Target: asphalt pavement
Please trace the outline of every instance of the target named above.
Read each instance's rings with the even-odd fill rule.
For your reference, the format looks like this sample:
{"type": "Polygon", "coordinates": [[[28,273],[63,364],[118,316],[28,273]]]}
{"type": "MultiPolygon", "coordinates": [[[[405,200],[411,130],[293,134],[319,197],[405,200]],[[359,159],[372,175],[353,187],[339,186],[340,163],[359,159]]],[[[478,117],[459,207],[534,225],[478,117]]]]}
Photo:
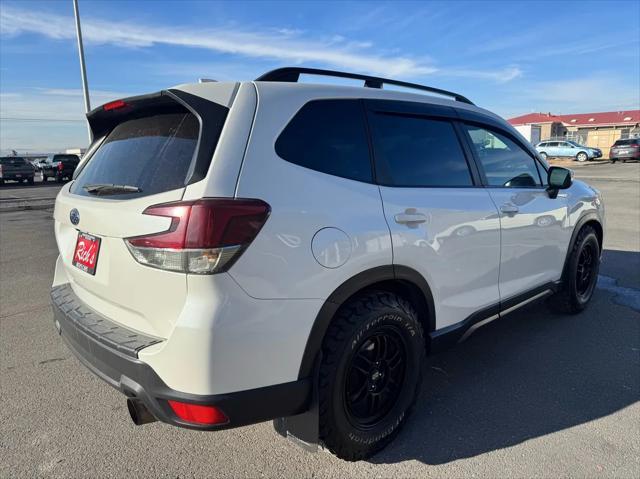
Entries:
{"type": "MultiPolygon", "coordinates": [[[[604,193],[608,219],[601,276],[593,301],[583,314],[567,317],[551,313],[543,302],[532,305],[479,330],[465,342],[428,360],[423,389],[414,414],[395,442],[371,460],[347,464],[324,451],[313,455],[277,435],[269,423],[213,433],[194,432],[157,423],[135,427],[127,415],[124,397],[91,374],[71,355],[54,330],[48,296],[57,252],[50,209],[0,212],[0,477],[376,477],[640,477],[640,312],[636,310],[640,296],[640,164],[618,164],[576,168],[576,177],[584,177],[604,193]]],[[[13,194],[30,187],[0,187],[0,198],[13,194]]],[[[29,194],[39,194],[57,186],[34,187],[29,194]]]]}

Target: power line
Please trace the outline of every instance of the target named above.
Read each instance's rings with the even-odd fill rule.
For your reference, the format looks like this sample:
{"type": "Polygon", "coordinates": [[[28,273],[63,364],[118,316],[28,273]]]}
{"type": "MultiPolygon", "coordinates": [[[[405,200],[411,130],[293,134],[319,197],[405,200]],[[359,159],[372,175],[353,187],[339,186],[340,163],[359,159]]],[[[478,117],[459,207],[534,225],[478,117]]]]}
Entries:
{"type": "Polygon", "coordinates": [[[55,118],[57,119],[49,118],[36,118],[14,117],[0,117],[0,121],[24,121],[47,122],[85,122],[85,120],[75,119],[65,119],[55,118]]]}

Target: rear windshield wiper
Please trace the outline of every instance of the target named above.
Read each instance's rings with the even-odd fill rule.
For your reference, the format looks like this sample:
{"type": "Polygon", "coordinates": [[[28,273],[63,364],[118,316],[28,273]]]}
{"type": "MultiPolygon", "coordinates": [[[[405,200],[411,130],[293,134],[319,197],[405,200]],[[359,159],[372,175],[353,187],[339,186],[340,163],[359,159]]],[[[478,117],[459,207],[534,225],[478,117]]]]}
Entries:
{"type": "Polygon", "coordinates": [[[105,184],[91,184],[83,186],[83,187],[88,193],[98,195],[108,195],[143,192],[140,188],[136,186],[127,185],[105,184]]]}

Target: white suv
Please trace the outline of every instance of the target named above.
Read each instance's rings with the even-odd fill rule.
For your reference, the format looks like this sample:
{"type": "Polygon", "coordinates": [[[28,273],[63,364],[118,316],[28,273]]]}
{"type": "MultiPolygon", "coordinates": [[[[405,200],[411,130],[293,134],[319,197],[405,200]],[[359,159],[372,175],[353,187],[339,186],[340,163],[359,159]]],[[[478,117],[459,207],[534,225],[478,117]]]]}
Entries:
{"type": "Polygon", "coordinates": [[[55,205],[55,234],[59,250],[52,293],[56,326],[70,348],[89,369],[126,395],[130,413],[136,425],[156,420],[191,429],[216,430],[273,419],[278,431],[308,444],[322,444],[341,458],[355,460],[370,456],[393,440],[414,405],[426,355],[465,338],[472,330],[535,299],[555,294],[555,303],[569,313],[583,310],[594,292],[603,240],[604,208],[599,192],[572,178],[569,170],[548,166],[513,128],[498,116],[477,107],[461,95],[428,87],[361,75],[302,68],[285,68],[268,73],[253,82],[190,84],[106,104],[87,115],[95,140],[70,183],[61,189],[55,205]],[[301,73],[364,80],[364,87],[298,83],[301,73]],[[418,93],[382,89],[383,83],[415,89],[418,93]]]}

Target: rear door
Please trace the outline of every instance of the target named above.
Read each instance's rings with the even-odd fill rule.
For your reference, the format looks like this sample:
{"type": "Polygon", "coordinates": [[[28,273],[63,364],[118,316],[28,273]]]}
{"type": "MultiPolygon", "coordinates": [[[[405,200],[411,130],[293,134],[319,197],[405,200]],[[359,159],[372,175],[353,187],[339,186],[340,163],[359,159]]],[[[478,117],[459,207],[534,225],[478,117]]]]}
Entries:
{"type": "Polygon", "coordinates": [[[429,283],[434,297],[438,329],[460,322],[484,307],[496,305],[499,300],[498,279],[500,256],[500,235],[497,211],[488,193],[479,183],[479,178],[454,122],[455,112],[451,108],[424,104],[381,101],[366,101],[375,161],[376,178],[380,188],[386,219],[392,234],[394,264],[409,267],[421,273],[429,283]]]}
{"type": "Polygon", "coordinates": [[[560,279],[571,231],[568,221],[567,201],[566,194],[561,193],[555,198],[550,198],[545,187],[547,173],[533,155],[508,132],[494,125],[486,125],[475,123],[465,123],[464,128],[475,155],[488,191],[499,211],[501,227],[500,291],[502,301],[560,279]]]}
{"type": "Polygon", "coordinates": [[[119,108],[94,110],[89,119],[100,145],[82,167],[74,181],[62,189],[57,199],[54,215],[56,237],[65,271],[75,293],[90,307],[111,319],[139,331],[161,337],[168,335],[183,306],[187,292],[186,274],[153,268],[136,262],[126,245],[125,238],[168,231],[173,225],[171,217],[144,214],[145,209],[153,205],[181,200],[186,186],[204,176],[210,166],[203,159],[210,161],[229,108],[210,102],[200,102],[197,110],[181,97],[162,94],[124,102],[119,108]],[[91,251],[91,257],[87,257],[83,251],[91,251]]]}
{"type": "Polygon", "coordinates": [[[558,156],[567,157],[571,157],[575,156],[575,147],[569,143],[567,142],[559,142],[560,155],[558,156]]]}
{"type": "Polygon", "coordinates": [[[548,142],[545,151],[546,151],[548,156],[553,157],[560,157],[561,155],[561,151],[559,147],[559,142],[548,142]]]}

